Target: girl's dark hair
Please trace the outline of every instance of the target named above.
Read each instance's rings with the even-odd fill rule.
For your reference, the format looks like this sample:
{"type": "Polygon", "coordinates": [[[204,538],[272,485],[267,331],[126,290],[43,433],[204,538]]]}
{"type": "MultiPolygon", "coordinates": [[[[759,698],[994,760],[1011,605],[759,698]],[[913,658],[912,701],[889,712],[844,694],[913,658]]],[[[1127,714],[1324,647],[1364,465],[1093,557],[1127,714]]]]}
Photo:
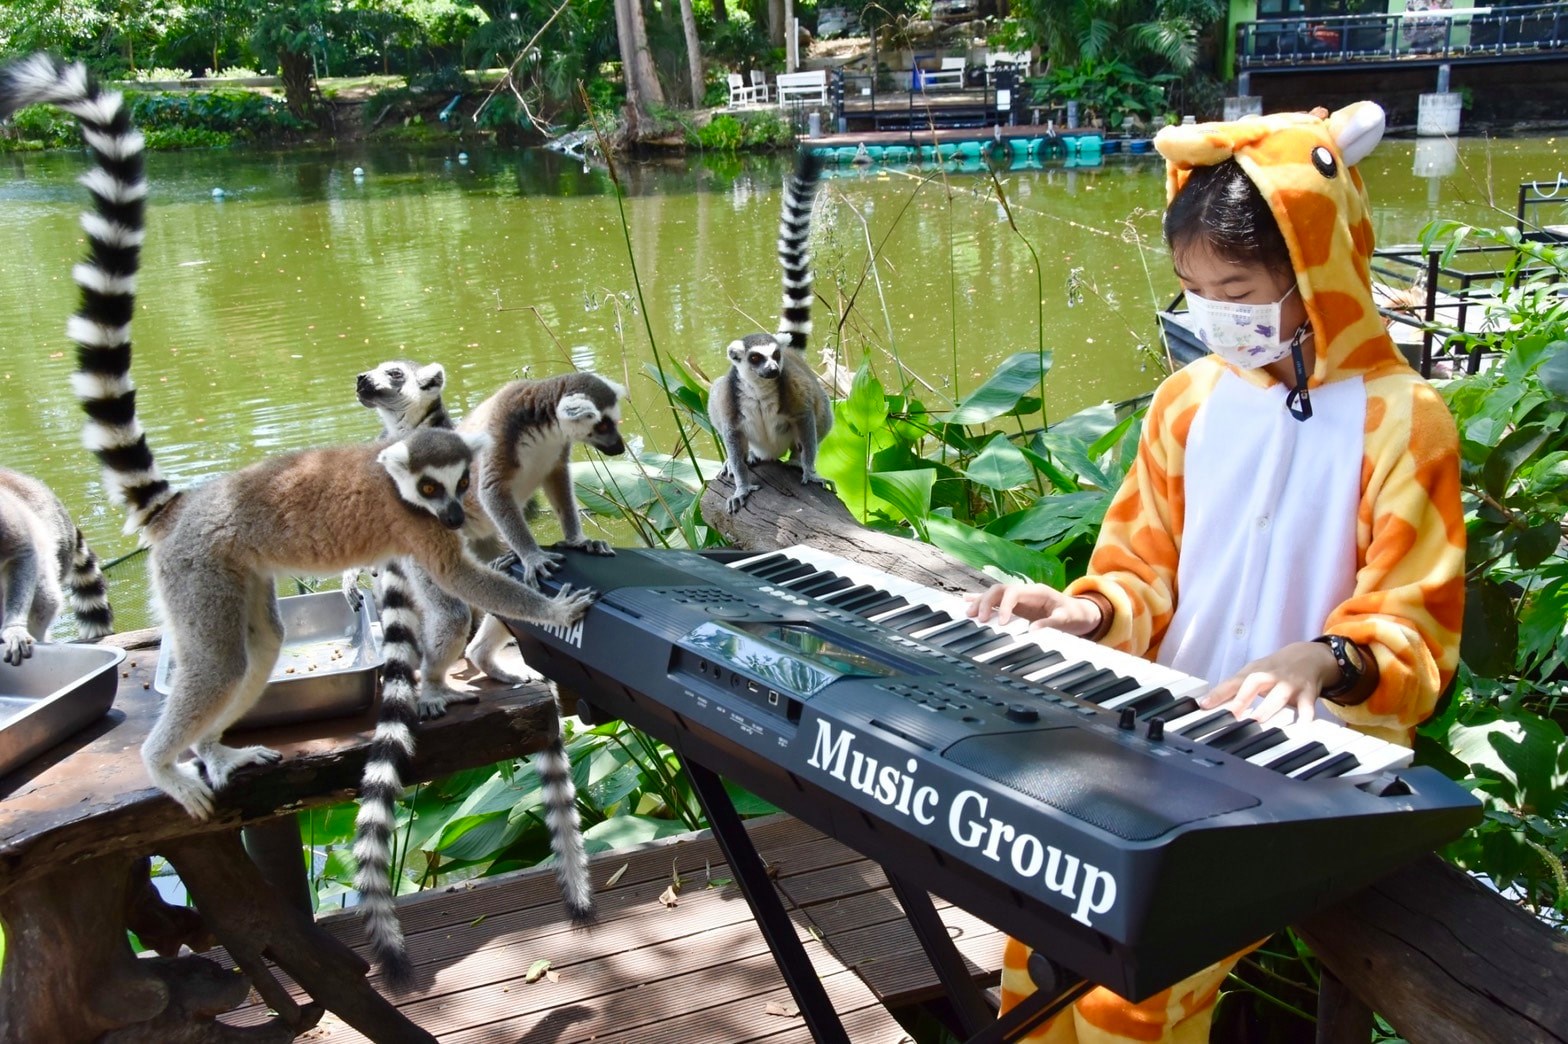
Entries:
{"type": "Polygon", "coordinates": [[[1173,253],[1199,241],[1229,262],[1256,263],[1281,274],[1294,275],[1288,247],[1266,200],[1236,160],[1230,159],[1218,164],[1192,169],[1183,188],[1166,208],[1163,221],[1164,238],[1173,253]]]}

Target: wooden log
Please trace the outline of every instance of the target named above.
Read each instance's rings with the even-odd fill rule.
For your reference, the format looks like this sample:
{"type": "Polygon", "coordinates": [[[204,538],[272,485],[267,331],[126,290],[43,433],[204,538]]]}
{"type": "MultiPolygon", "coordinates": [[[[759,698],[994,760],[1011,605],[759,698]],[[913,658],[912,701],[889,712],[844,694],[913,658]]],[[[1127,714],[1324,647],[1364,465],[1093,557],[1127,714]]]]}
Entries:
{"type": "Polygon", "coordinates": [[[1568,937],[1432,855],[1405,867],[1336,906],[1306,918],[1296,927],[1323,963],[1365,1004],[1382,1015],[1403,1037],[1426,1044],[1467,1044],[1568,1041],[1568,937]]]}
{"type": "Polygon", "coordinates": [[[983,573],[957,562],[936,548],[912,539],[867,529],[852,516],[835,494],[815,485],[802,485],[799,470],[786,464],[766,463],[754,466],[752,472],[761,486],[738,513],[729,514],[725,503],[734,487],[726,481],[709,482],[702,499],[703,518],[736,547],[761,551],[804,543],[857,563],[931,587],[955,593],[981,591],[995,582],[983,573]]]}
{"type": "Polygon", "coordinates": [[[1331,970],[1324,968],[1321,973],[1318,992],[1316,1044],[1364,1044],[1371,1039],[1373,1027],[1373,1011],[1343,984],[1331,970]]]}

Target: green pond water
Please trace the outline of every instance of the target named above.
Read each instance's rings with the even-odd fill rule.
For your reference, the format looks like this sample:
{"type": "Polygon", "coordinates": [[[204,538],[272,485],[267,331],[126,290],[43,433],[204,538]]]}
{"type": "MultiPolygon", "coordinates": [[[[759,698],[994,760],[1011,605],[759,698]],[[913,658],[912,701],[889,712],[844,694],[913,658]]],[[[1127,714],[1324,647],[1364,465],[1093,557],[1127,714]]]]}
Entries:
{"type": "MultiPolygon", "coordinates": [[[[636,410],[626,426],[651,449],[672,450],[677,431],[662,395],[642,369],[652,358],[645,320],[661,352],[717,374],[729,339],[774,324],[781,294],[774,247],[785,158],[691,158],[622,168],[631,257],[608,174],[545,150],[367,149],[338,152],[156,154],[149,159],[151,198],[134,336],[141,416],[162,469],[180,486],[281,451],[373,436],[375,419],[352,400],[354,374],[394,355],[447,366],[449,407],[460,413],[510,378],[592,367],[630,386],[636,410]],[[637,304],[633,259],[648,313],[637,304]]],[[[1164,174],[1156,157],[1107,157],[1102,166],[1003,171],[1000,176],[1017,232],[986,175],[834,168],[816,244],[818,305],[812,358],[826,345],[851,369],[868,359],[886,384],[897,384],[900,363],[931,405],[972,389],[1006,356],[1044,342],[1056,360],[1046,387],[1050,416],[1148,391],[1162,375],[1153,310],[1177,291],[1158,233],[1164,174]]],[[[66,385],[74,356],[62,330],[77,297],[68,272],[82,252],[83,153],[0,156],[0,464],[34,473],[54,487],[105,560],[133,549],[80,441],[80,412],[66,385]]],[[[1563,164],[1556,139],[1467,139],[1458,144],[1387,141],[1363,164],[1381,244],[1411,241],[1434,216],[1507,224],[1520,180],[1555,179],[1563,164]]],[[[110,573],[122,628],[150,623],[140,558],[110,573]]]]}

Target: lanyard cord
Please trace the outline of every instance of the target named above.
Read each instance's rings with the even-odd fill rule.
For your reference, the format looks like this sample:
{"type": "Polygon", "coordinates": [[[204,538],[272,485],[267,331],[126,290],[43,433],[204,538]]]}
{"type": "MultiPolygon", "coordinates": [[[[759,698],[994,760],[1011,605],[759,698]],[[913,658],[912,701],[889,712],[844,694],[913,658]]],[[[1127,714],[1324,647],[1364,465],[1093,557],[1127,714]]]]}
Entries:
{"type": "Polygon", "coordinates": [[[1310,322],[1303,322],[1294,335],[1291,342],[1291,352],[1295,377],[1295,387],[1290,390],[1286,399],[1287,408],[1293,417],[1299,421],[1305,421],[1311,417],[1313,412],[1307,388],[1307,377],[1301,348],[1306,333],[1310,327],[1310,322]]]}

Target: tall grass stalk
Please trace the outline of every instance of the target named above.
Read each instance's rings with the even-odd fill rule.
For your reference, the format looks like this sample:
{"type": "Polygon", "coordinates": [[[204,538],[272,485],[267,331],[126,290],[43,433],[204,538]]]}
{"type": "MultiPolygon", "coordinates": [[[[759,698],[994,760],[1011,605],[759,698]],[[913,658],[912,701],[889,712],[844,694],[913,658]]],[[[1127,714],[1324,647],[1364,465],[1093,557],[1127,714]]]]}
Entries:
{"type": "Polygon", "coordinates": [[[1000,180],[994,171],[990,171],[989,176],[996,196],[1002,207],[1009,226],[1022,242],[1030,254],[1035,271],[1037,288],[1036,317],[1037,335],[1037,355],[1040,366],[1040,408],[1043,428],[1049,428],[1044,385],[1045,376],[1044,315],[1043,273],[1037,252],[1028,238],[1023,235],[1016,222],[1010,202],[1000,180]]]}

